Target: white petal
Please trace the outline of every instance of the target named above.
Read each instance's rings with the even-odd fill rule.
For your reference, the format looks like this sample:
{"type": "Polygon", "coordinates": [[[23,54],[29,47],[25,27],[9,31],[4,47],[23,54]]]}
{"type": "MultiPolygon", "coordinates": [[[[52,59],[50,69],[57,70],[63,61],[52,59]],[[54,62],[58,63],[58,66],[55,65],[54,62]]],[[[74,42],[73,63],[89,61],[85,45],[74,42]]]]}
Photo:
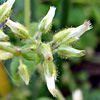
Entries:
{"type": "Polygon", "coordinates": [[[57,90],[55,88],[55,81],[54,77],[55,79],[54,75],[51,77],[45,76],[48,89],[53,96],[55,97],[56,96],[57,90]]]}
{"type": "Polygon", "coordinates": [[[72,93],[73,100],[83,100],[82,93],[80,89],[77,90],[72,93]]]}
{"type": "Polygon", "coordinates": [[[48,19],[46,25],[45,26],[45,30],[46,28],[47,27],[49,23],[51,23],[55,14],[55,12],[56,8],[52,6],[51,6],[47,14],[44,18],[43,20],[47,18],[48,19]]]}
{"type": "Polygon", "coordinates": [[[6,2],[8,7],[11,8],[15,1],[16,0],[9,0],[6,2]]]}

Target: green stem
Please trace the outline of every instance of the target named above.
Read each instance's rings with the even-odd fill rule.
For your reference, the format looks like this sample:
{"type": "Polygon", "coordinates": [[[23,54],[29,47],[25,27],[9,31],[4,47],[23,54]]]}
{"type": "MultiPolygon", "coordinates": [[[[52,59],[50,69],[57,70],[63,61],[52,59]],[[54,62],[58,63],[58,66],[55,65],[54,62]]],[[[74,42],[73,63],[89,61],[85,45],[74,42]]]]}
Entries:
{"type": "Polygon", "coordinates": [[[38,42],[38,46],[39,44],[40,46],[41,40],[42,33],[40,31],[39,34],[37,38],[38,42]]]}
{"type": "Polygon", "coordinates": [[[60,22],[60,26],[58,27],[62,28],[65,27],[68,20],[69,13],[71,6],[71,0],[61,0],[61,8],[62,6],[61,11],[60,22]]]}
{"type": "Polygon", "coordinates": [[[53,50],[57,48],[60,44],[56,44],[58,45],[54,45],[50,48],[53,50]]]}
{"type": "Polygon", "coordinates": [[[52,51],[52,54],[55,54],[57,51],[57,49],[56,49],[52,51]]]}
{"type": "Polygon", "coordinates": [[[19,49],[15,48],[17,49],[13,48],[10,48],[9,46],[0,45],[0,50],[4,50],[4,51],[12,53],[16,56],[19,56],[29,52],[34,52],[30,50],[32,49],[30,48],[29,48],[22,50],[21,48],[19,49]]]}
{"type": "Polygon", "coordinates": [[[63,96],[61,92],[56,85],[57,93],[57,100],[66,100],[64,96],[63,96]]]}
{"type": "Polygon", "coordinates": [[[33,44],[37,44],[35,40],[32,39],[32,37],[29,37],[30,41],[31,40],[33,44]]]}
{"type": "Polygon", "coordinates": [[[71,92],[75,91],[77,89],[77,85],[75,81],[71,70],[70,67],[69,63],[65,62],[65,64],[64,62],[62,66],[63,70],[63,76],[64,74],[66,78],[67,75],[68,81],[66,84],[68,84],[68,86],[71,92]]]}
{"type": "Polygon", "coordinates": [[[24,5],[25,13],[24,11],[25,15],[25,23],[26,27],[30,29],[30,0],[23,0],[25,1],[24,5]]]}

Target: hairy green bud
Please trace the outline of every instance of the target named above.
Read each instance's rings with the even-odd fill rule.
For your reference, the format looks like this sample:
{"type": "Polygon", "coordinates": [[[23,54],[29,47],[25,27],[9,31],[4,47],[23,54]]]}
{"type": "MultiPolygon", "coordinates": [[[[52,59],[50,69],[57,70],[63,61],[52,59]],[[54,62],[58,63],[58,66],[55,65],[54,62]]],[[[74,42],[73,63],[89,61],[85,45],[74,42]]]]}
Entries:
{"type": "Polygon", "coordinates": [[[92,27],[90,22],[89,21],[85,21],[83,24],[78,27],[74,28],[71,28],[65,29],[57,33],[53,36],[54,43],[57,44],[71,44],[79,39],[79,38],[82,34],[88,30],[90,30],[92,27]]]}
{"type": "Polygon", "coordinates": [[[58,47],[58,55],[64,58],[71,57],[80,57],[85,55],[86,54],[85,50],[78,50],[66,45],[62,45],[58,47]]]}
{"type": "Polygon", "coordinates": [[[40,49],[41,47],[41,52],[43,55],[45,59],[45,60],[49,61],[53,61],[53,58],[51,49],[49,44],[42,43],[40,49]]]}
{"type": "MultiPolygon", "coordinates": [[[[14,55],[12,53],[5,51],[1,49],[0,50],[0,60],[6,60],[14,57],[14,55]]],[[[3,46],[9,46],[12,45],[8,42],[0,42],[0,45],[3,46]]]]}
{"type": "Polygon", "coordinates": [[[0,51],[0,60],[6,60],[14,57],[14,55],[12,53],[1,50],[0,51]]]}
{"type": "Polygon", "coordinates": [[[28,29],[24,26],[17,22],[14,22],[9,19],[8,20],[6,24],[8,25],[8,28],[9,26],[15,35],[21,37],[19,38],[27,39],[30,35],[30,33],[28,29]]]}
{"type": "Polygon", "coordinates": [[[18,72],[20,76],[27,86],[29,83],[29,75],[28,70],[26,65],[24,65],[21,61],[20,64],[18,68],[18,72]]]}
{"type": "Polygon", "coordinates": [[[54,7],[50,7],[50,9],[47,14],[41,21],[38,27],[39,31],[45,34],[47,32],[48,32],[51,26],[53,18],[54,17],[56,8],[54,7]]]}

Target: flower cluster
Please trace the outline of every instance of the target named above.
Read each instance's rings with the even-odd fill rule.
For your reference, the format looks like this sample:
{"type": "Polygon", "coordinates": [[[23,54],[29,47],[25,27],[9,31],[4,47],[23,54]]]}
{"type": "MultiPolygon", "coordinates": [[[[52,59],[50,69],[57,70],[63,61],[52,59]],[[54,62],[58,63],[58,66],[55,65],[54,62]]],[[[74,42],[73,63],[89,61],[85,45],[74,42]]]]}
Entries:
{"type": "MultiPolygon", "coordinates": [[[[30,75],[29,71],[29,67],[22,61],[25,59],[30,62],[36,62],[35,65],[35,66],[39,66],[37,65],[41,64],[41,69],[43,70],[41,74],[43,75],[47,85],[48,89],[53,96],[56,96],[57,92],[55,85],[55,82],[57,78],[57,75],[56,66],[53,61],[53,55],[57,52],[59,56],[66,59],[66,58],[73,57],[80,57],[85,55],[85,50],[78,50],[72,47],[71,44],[77,41],[83,33],[92,28],[91,23],[88,21],[86,21],[81,25],[75,28],[71,28],[65,29],[55,34],[51,42],[47,43],[42,42],[41,36],[42,34],[46,34],[50,29],[51,28],[53,19],[55,14],[56,8],[52,6],[51,5],[50,9],[45,17],[39,22],[37,33],[40,33],[35,37],[31,37],[30,33],[31,34],[29,29],[28,29],[23,25],[17,22],[13,22],[10,18],[9,16],[11,12],[11,9],[15,1],[16,0],[9,0],[1,5],[0,6],[0,60],[5,60],[16,57],[19,59],[19,63],[15,69],[14,65],[12,70],[17,81],[18,77],[17,78],[18,74],[25,83],[27,86],[29,83],[30,75]],[[19,38],[24,39],[28,41],[30,40],[32,42],[28,44],[28,43],[22,47],[17,47],[6,41],[9,39],[9,36],[7,35],[1,30],[6,24],[16,36],[19,38]],[[17,70],[17,71],[15,70],[16,68],[17,70]]],[[[72,98],[76,98],[76,93],[74,93],[72,98]]]]}

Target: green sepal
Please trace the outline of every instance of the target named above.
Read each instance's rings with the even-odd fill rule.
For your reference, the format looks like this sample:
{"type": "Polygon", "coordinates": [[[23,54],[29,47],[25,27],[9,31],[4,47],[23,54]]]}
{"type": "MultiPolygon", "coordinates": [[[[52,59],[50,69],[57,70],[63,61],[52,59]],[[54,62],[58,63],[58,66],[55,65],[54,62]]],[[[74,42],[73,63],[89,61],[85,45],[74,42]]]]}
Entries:
{"type": "Polygon", "coordinates": [[[85,55],[86,54],[85,50],[78,50],[71,47],[67,45],[62,45],[58,47],[58,55],[62,57],[62,58],[73,57],[80,57],[85,55]]]}
{"type": "Polygon", "coordinates": [[[47,23],[48,19],[44,19],[46,20],[42,20],[40,23],[39,31],[43,33],[44,34],[46,34],[50,29],[50,27],[52,23],[49,23],[46,28],[45,30],[45,27],[47,23]]]}
{"type": "Polygon", "coordinates": [[[21,55],[25,58],[24,59],[31,61],[35,61],[37,65],[39,63],[43,60],[43,56],[40,54],[36,52],[27,52],[29,53],[25,53],[21,55]]]}
{"type": "Polygon", "coordinates": [[[0,18],[0,24],[2,24],[2,22],[3,22],[9,17],[11,10],[10,8],[3,16],[4,17],[0,18]]]}
{"type": "Polygon", "coordinates": [[[49,61],[53,61],[53,58],[51,49],[49,44],[42,43],[40,49],[41,47],[41,52],[43,55],[45,60],[49,61]]]}
{"type": "Polygon", "coordinates": [[[57,33],[53,36],[54,43],[56,44],[65,43],[68,39],[67,38],[69,37],[67,37],[70,33],[70,29],[65,29],[57,33]]]}
{"type": "MultiPolygon", "coordinates": [[[[0,15],[2,15],[5,10],[7,6],[6,3],[3,7],[1,4],[2,8],[0,10],[0,15]]],[[[1,24],[1,23],[0,22],[0,24],[1,24]]]]}
{"type": "Polygon", "coordinates": [[[20,24],[22,28],[21,30],[21,28],[17,28],[16,26],[16,28],[18,32],[19,33],[15,33],[15,34],[24,39],[26,39],[30,36],[30,32],[29,31],[25,26],[20,24]]]}
{"type": "Polygon", "coordinates": [[[52,77],[50,76],[55,75],[55,80],[57,76],[56,70],[56,67],[54,63],[52,62],[48,62],[46,59],[43,63],[43,66],[44,74],[47,74],[45,75],[52,77]]]}

